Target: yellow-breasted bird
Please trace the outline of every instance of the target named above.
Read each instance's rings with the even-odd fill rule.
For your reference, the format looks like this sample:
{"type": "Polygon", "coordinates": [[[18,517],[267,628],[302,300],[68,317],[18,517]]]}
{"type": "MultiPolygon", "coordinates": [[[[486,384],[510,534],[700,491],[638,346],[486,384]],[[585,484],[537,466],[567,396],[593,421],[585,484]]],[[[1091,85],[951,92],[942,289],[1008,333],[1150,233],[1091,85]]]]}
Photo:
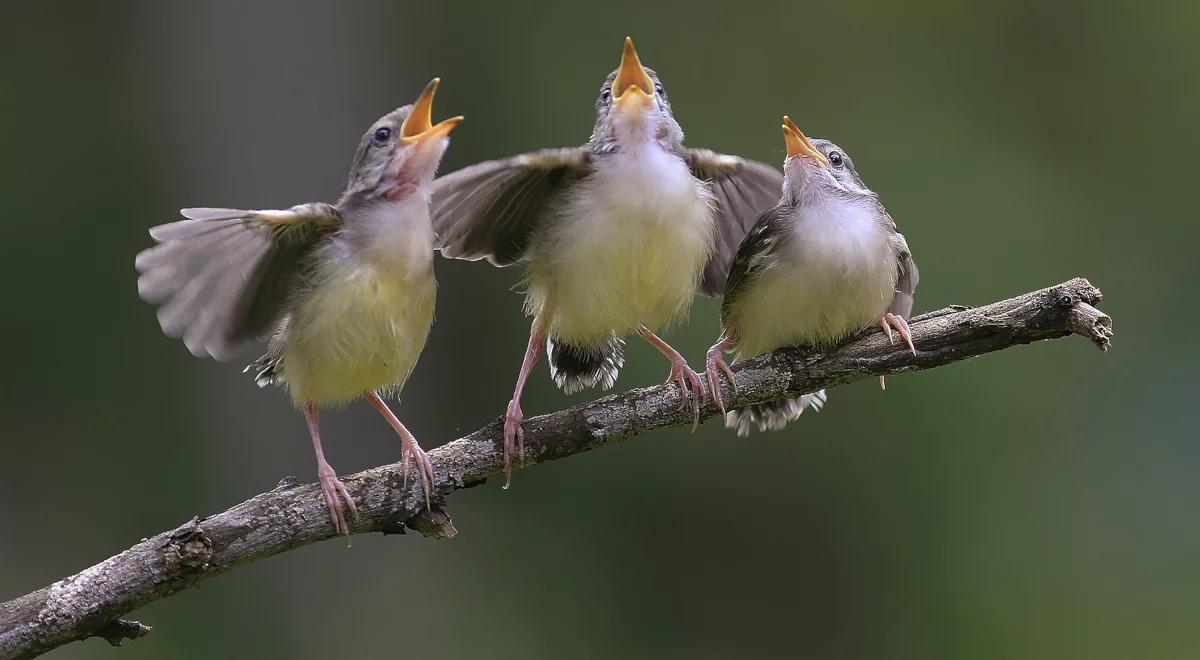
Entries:
{"type": "MultiPolygon", "coordinates": [[[[778,200],[781,175],[775,168],[736,157],[682,146],[683,135],[657,73],[642,66],[631,39],[626,39],[620,66],[603,81],[596,105],[596,120],[590,140],[582,147],[544,150],[471,166],[435,180],[432,210],[439,248],[446,257],[474,260],[485,258],[498,267],[523,261],[526,271],[526,311],[534,320],[514,393],[505,414],[504,443],[506,472],[511,479],[512,455],[523,457],[521,394],[540,350],[547,350],[552,379],[567,393],[594,386],[611,388],[623,363],[623,336],[637,332],[672,362],[668,381],[679,384],[683,406],[690,400],[695,416],[704,397],[702,380],[655,331],[685,316],[697,290],[719,295],[732,256],[748,227],[738,223],[738,218],[752,218],[778,200]]],[[[722,85],[720,103],[737,106],[738,93],[722,85]]]]}
{"type": "MultiPolygon", "coordinates": [[[[907,320],[912,308],[919,274],[905,239],[875,193],[865,186],[846,152],[828,140],[809,140],[786,115],[782,125],[787,151],[784,167],[783,195],[778,205],[762,213],[740,246],[728,274],[721,310],[722,338],[707,352],[706,376],[715,401],[724,410],[719,381],[722,372],[735,388],[737,383],[722,353],[736,350],[735,362],[786,346],[827,346],[861,329],[878,324],[892,340],[893,327],[916,354],[907,320]]],[[[778,429],[810,407],[819,410],[827,398],[823,390],[796,399],[776,401],[726,413],[726,425],[745,436],[754,424],[761,430],[778,429]]]]}
{"type": "Polygon", "coordinates": [[[384,402],[384,396],[400,392],[424,346],[433,318],[436,288],[432,264],[434,235],[429,213],[432,180],[460,116],[433,125],[430,117],[438,78],[427,84],[416,103],[392,111],[373,123],[361,139],[344,192],[336,204],[308,203],[282,210],[182,209],[183,220],[155,227],[149,232],[157,244],[136,256],[139,292],[146,301],[161,305],[156,313],[165,334],[182,339],[193,355],[223,360],[270,335],[267,352],[249,367],[259,385],[283,385],[306,418],[316,458],[320,484],[332,523],[340,534],[350,533],[346,510],[358,515],[353,499],[324,456],[318,426],[318,410],[365,397],[401,437],[405,473],[415,461],[427,502],[432,485],[432,466],[415,439],[384,402]]]}

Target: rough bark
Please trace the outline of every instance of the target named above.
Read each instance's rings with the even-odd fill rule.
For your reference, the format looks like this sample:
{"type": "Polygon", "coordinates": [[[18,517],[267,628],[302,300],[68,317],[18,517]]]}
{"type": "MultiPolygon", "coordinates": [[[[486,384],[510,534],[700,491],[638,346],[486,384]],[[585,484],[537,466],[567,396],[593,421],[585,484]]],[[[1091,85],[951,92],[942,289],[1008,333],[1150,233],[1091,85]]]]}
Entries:
{"type": "MultiPolygon", "coordinates": [[[[115,645],[149,633],[149,627],[119,618],[144,604],[176,593],[243,564],[336,536],[318,487],[288,477],[275,488],[217,514],[189,520],[173,530],[163,532],[74,575],[0,605],[0,659],[31,658],[69,642],[97,635],[115,645]]],[[[1102,294],[1085,279],[1080,278],[977,308],[950,307],[913,318],[911,324],[918,353],[914,356],[901,343],[891,344],[878,329],[865,330],[829,350],[783,349],[739,365],[737,392],[725,385],[726,402],[733,408],[802,394],[874,376],[931,368],[1009,347],[1079,333],[1106,351],[1112,334],[1111,319],[1095,308],[1102,294]]],[[[381,466],[343,478],[359,506],[360,518],[352,524],[352,533],[404,533],[407,527],[433,538],[451,538],[456,530],[443,509],[446,497],[457,490],[479,484],[502,469],[501,419],[430,452],[436,478],[433,510],[423,511],[423,499],[413,483],[404,486],[399,464],[381,466]]],[[[525,421],[526,465],[549,462],[618,442],[657,428],[691,424],[691,412],[680,407],[679,390],[665,384],[609,396],[575,407],[525,421]]],[[[701,412],[705,419],[719,412],[710,403],[701,412]]]]}

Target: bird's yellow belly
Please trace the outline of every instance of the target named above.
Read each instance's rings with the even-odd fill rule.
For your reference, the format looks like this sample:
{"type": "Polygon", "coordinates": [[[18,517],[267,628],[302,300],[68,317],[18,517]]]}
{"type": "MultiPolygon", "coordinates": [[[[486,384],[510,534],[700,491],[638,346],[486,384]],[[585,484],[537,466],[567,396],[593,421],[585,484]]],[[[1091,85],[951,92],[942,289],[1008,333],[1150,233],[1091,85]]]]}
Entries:
{"type": "Polygon", "coordinates": [[[738,350],[739,359],[750,357],[785,346],[828,344],[878,322],[890,306],[896,282],[896,269],[881,266],[847,270],[795,267],[782,267],[764,274],[752,291],[733,305],[728,325],[737,330],[740,340],[738,350]]]}
{"type": "Polygon", "coordinates": [[[344,404],[371,390],[398,390],[408,378],[425,344],[433,318],[436,288],[431,265],[416,272],[386,272],[368,265],[345,268],[336,268],[321,275],[301,304],[293,309],[282,354],[283,373],[295,403],[311,400],[325,407],[344,404]]]}
{"type": "Polygon", "coordinates": [[[604,207],[607,212],[584,214],[565,224],[543,244],[534,247],[537,253],[528,274],[529,289],[526,308],[546,330],[564,339],[581,343],[601,342],[614,332],[620,335],[632,333],[642,324],[654,329],[667,325],[686,314],[695,295],[703,268],[713,249],[713,220],[706,199],[694,193],[663,209],[623,208],[616,204],[604,207]]]}

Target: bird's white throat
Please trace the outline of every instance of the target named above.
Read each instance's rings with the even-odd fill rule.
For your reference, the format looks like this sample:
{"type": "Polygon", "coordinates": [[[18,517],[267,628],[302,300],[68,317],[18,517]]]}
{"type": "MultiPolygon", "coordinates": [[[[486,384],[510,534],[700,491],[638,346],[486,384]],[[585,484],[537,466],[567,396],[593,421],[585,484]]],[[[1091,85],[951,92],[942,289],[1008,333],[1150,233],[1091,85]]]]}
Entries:
{"type": "MultiPolygon", "coordinates": [[[[690,210],[700,198],[711,206],[711,196],[692,174],[682,158],[661,148],[657,143],[642,141],[609,156],[599,163],[590,188],[591,198],[605,208],[624,211],[632,222],[672,221],[671,213],[680,211],[682,206],[690,210]]],[[[693,212],[679,219],[680,223],[702,220],[693,212]]],[[[708,221],[711,226],[711,213],[708,221]]]]}
{"type": "Polygon", "coordinates": [[[358,256],[371,265],[382,270],[409,269],[424,269],[432,262],[434,234],[430,220],[427,197],[415,192],[399,200],[376,203],[358,212],[352,223],[348,223],[347,231],[352,233],[352,241],[358,256]]]}

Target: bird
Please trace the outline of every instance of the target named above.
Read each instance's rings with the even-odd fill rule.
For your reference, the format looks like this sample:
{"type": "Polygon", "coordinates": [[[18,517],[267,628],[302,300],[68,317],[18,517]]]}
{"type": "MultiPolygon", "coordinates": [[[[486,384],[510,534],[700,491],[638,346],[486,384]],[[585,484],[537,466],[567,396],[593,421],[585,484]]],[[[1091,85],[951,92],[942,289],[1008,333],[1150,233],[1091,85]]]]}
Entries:
{"type": "Polygon", "coordinates": [[[413,436],[390,409],[383,398],[400,392],[422,351],[433,320],[436,287],[433,268],[433,232],[429,212],[432,182],[453,130],[463,119],[460,115],[432,124],[432,104],[440,79],[432,79],[414,103],[393,110],[374,122],[361,138],[343,193],[336,203],[307,203],[280,210],[185,208],[180,213],[185,219],[154,227],[149,232],[156,244],[136,255],[139,296],[158,307],[157,316],[164,334],[182,340],[194,356],[226,360],[269,337],[267,352],[246,368],[261,388],[272,384],[287,389],[294,405],[304,413],[315,455],[320,486],[330,519],[338,534],[349,535],[349,514],[358,517],[355,501],[324,456],[319,429],[319,411],[365,397],[401,438],[404,480],[414,463],[428,505],[433,479],[432,464],[413,436]]]}
{"type": "Polygon", "coordinates": [[[920,274],[908,245],[876,193],[866,186],[846,151],[829,140],[810,139],[785,115],[782,126],[786,147],[782,193],[779,203],[761,214],[740,245],[730,267],[720,310],[721,336],[706,354],[706,379],[715,403],[725,414],[725,425],[745,437],[755,425],[760,431],[781,429],[808,408],[820,410],[828,398],[823,390],[792,399],[769,402],[726,412],[719,381],[722,373],[736,389],[736,379],[723,354],[733,351],[735,363],[786,346],[828,346],[853,333],[877,324],[893,343],[895,331],[916,356],[909,319],[920,274]]]}
{"type": "Polygon", "coordinates": [[[532,317],[531,330],[513,394],[504,414],[504,472],[510,485],[513,457],[524,461],[522,392],[541,351],[546,350],[552,379],[567,394],[590,387],[611,388],[623,364],[624,336],[637,333],[671,362],[667,382],[679,386],[681,408],[691,403],[694,424],[705,395],[700,377],[657,332],[684,318],[698,289],[712,296],[720,293],[732,255],[747,230],[736,219],[750,217],[777,202],[782,175],[775,167],[705,149],[684,148],[682,133],[658,73],[642,65],[632,39],[626,37],[619,66],[603,80],[595,106],[595,122],[589,141],[580,147],[547,149],[469,166],[435,180],[432,212],[438,250],[447,258],[488,261],[499,268],[520,262],[524,267],[525,313],[532,317]]]}

